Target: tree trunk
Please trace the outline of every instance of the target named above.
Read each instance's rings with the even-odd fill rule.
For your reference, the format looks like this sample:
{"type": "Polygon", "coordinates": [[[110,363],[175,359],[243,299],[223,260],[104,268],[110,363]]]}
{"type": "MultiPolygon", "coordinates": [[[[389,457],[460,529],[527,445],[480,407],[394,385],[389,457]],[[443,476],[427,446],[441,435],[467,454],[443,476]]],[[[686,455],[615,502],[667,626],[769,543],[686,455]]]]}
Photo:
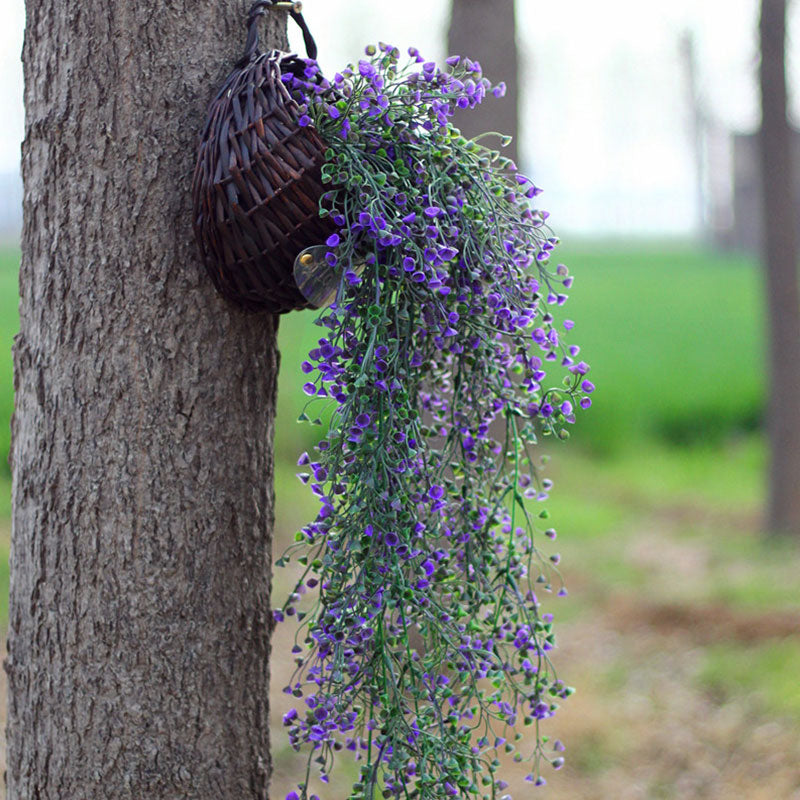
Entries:
{"type": "Polygon", "coordinates": [[[769,328],[769,364],[770,368],[768,422],[770,444],[769,489],[767,524],[770,532],[800,534],[800,297],[798,282],[797,208],[795,202],[790,128],[788,124],[785,65],[786,0],[762,0],[760,26],[761,59],[760,76],[762,115],[760,141],[764,226],[763,259],[766,281],[769,328]]]}
{"type": "MultiPolygon", "coordinates": [[[[479,107],[456,115],[455,122],[469,138],[489,130],[513,136],[513,141],[502,153],[516,161],[518,157],[519,120],[518,115],[518,53],[515,35],[515,17],[514,0],[453,0],[448,39],[449,54],[465,56],[480,62],[484,74],[495,84],[504,81],[508,87],[504,99],[496,99],[490,94],[479,107]]],[[[487,140],[486,144],[495,149],[500,145],[487,140]]]]}
{"type": "MultiPolygon", "coordinates": [[[[59,800],[197,798],[223,800],[266,798],[269,777],[268,702],[270,551],[273,513],[272,436],[277,369],[276,320],[237,312],[216,296],[199,263],[191,229],[190,185],[196,142],[208,102],[244,45],[244,4],[238,0],[154,0],[146,4],[104,0],[56,3],[28,0],[24,53],[26,136],[23,148],[24,210],[20,332],[15,345],[16,407],[13,426],[13,504],[9,649],[8,800],[59,800]]],[[[285,15],[271,15],[267,43],[285,45],[285,15]]]]}
{"type": "Polygon", "coordinates": [[[689,131],[688,137],[693,159],[693,172],[696,209],[695,224],[697,233],[705,240],[709,235],[707,171],[707,138],[708,116],[699,87],[695,36],[688,28],[680,34],[678,41],[679,53],[684,72],[686,106],[689,131]]]}

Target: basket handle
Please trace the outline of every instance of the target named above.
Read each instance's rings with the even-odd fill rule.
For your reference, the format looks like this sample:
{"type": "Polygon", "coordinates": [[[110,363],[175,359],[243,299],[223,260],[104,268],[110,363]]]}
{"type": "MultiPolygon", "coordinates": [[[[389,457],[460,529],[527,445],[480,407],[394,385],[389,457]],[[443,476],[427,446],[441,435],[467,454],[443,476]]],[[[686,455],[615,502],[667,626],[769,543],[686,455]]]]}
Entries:
{"type": "Polygon", "coordinates": [[[244,53],[240,63],[246,63],[258,54],[259,37],[258,26],[260,17],[266,14],[267,8],[287,9],[290,15],[301,29],[308,57],[315,60],[317,56],[317,46],[300,11],[301,2],[282,2],[278,0],[258,0],[250,8],[247,19],[248,34],[244,53]]]}

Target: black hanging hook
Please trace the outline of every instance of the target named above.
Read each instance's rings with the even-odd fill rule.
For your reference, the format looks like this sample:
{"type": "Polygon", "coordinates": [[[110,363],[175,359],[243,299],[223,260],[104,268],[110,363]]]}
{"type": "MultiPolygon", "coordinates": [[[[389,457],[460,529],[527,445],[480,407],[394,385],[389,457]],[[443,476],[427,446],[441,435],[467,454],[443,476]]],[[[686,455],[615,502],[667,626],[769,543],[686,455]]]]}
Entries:
{"type": "Polygon", "coordinates": [[[301,30],[308,57],[315,60],[317,56],[317,47],[308,27],[300,11],[302,4],[298,2],[284,2],[280,0],[258,0],[250,8],[247,19],[248,33],[244,54],[239,63],[245,64],[258,54],[259,37],[258,28],[259,19],[266,13],[267,9],[277,9],[288,10],[289,14],[301,30]]]}

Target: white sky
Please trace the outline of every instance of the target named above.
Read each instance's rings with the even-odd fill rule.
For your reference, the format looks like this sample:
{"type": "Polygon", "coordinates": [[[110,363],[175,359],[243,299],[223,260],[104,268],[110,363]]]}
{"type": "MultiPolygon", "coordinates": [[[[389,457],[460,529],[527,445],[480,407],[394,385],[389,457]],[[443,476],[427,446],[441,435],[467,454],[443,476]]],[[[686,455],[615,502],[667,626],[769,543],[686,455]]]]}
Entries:
{"type": "MultiPolygon", "coordinates": [[[[523,126],[521,144],[523,164],[545,191],[541,204],[552,212],[555,229],[593,233],[677,233],[690,231],[696,216],[682,65],[678,57],[678,36],[687,28],[695,34],[702,92],[714,117],[727,127],[750,131],[757,123],[755,75],[757,0],[565,0],[546,2],[518,0],[518,38],[523,52],[523,126]]],[[[373,0],[305,0],[304,13],[318,43],[323,66],[328,72],[357,57],[365,43],[385,40],[404,48],[413,43],[429,58],[443,58],[449,0],[404,0],[398,3],[373,0]]],[[[16,170],[23,129],[20,54],[24,21],[24,0],[3,0],[0,33],[0,107],[4,112],[0,137],[0,171],[16,170]]],[[[795,0],[790,11],[790,89],[800,81],[800,58],[792,57],[800,36],[800,2],[795,0]]],[[[793,98],[794,119],[799,118],[797,98],[793,98]]],[[[300,46],[299,37],[291,32],[294,47],[300,46]]]]}

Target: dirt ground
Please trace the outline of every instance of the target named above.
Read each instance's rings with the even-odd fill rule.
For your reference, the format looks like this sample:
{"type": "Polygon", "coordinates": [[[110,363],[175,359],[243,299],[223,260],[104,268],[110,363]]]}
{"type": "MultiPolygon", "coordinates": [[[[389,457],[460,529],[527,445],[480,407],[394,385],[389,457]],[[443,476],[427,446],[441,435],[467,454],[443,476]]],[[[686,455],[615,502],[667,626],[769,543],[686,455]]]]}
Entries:
{"type": "MultiPolygon", "coordinates": [[[[703,690],[697,683],[704,641],[710,636],[749,638],[753,619],[745,614],[740,620],[725,610],[713,611],[702,626],[684,609],[636,604],[632,598],[618,597],[590,617],[560,626],[559,670],[579,689],[550,723],[549,732],[567,743],[567,766],[548,775],[548,787],[534,790],[523,780],[525,772],[511,764],[505,776],[511,785],[508,791],[518,800],[534,796],[581,800],[800,800],[800,729],[795,721],[765,716],[756,700],[746,697],[725,698],[703,690]]],[[[301,762],[277,746],[272,798],[282,798],[292,785],[290,774],[301,762]]],[[[275,744],[283,741],[279,712],[285,705],[284,697],[277,694],[273,711],[275,744]]],[[[788,627],[797,635],[799,619],[787,617],[777,624],[782,635],[788,627]]],[[[279,629],[275,653],[287,652],[288,629],[279,629]]],[[[275,663],[275,687],[285,675],[284,665],[275,663]]],[[[344,798],[346,785],[329,793],[330,798],[344,798]]]]}
{"type": "MultiPolygon", "coordinates": [[[[578,689],[544,731],[565,741],[567,761],[563,770],[547,773],[548,787],[535,790],[523,780],[526,771],[510,763],[504,774],[515,800],[537,797],[580,800],[800,800],[800,716],[765,706],[762,697],[743,687],[712,688],[701,678],[709,650],[722,644],[746,655],[772,643],[800,641],[800,606],[765,609],[735,607],[714,601],[695,601],[691,589],[708,580],[715,563],[702,537],[687,537],[679,532],[699,520],[689,515],[671,515],[667,523],[656,515],[627,538],[622,558],[647,576],[644,586],[623,588],[606,582],[577,562],[568,573],[573,606],[559,625],[555,661],[561,675],[578,689]]],[[[306,759],[288,749],[280,722],[288,701],[281,691],[293,669],[289,654],[292,625],[279,625],[274,639],[272,697],[274,773],[271,799],[282,800],[304,769],[306,759]]],[[[322,800],[343,800],[354,771],[341,759],[340,784],[330,786],[322,800]]],[[[0,670],[0,734],[5,732],[5,673],[0,670]]],[[[291,579],[279,570],[277,593],[291,579]]],[[[784,567],[795,576],[800,560],[784,567]]],[[[733,574],[746,565],[733,563],[733,574]]]]}
{"type": "MultiPolygon", "coordinates": [[[[711,687],[704,676],[710,654],[720,646],[751,656],[782,643],[800,642],[800,592],[792,594],[800,575],[799,553],[760,566],[766,581],[783,582],[791,599],[766,608],[746,607],[707,596],[702,588],[715,582],[734,584],[754,563],[745,538],[741,556],[728,538],[722,556],[715,548],[720,536],[736,530],[745,537],[758,537],[756,521],[732,513],[729,520],[700,506],[639,509],[629,529],[607,544],[635,577],[627,586],[592,570],[593,555],[579,557],[580,542],[565,560],[570,594],[563,615],[556,613],[558,644],[554,659],[560,675],[578,690],[546,725],[545,733],[567,745],[565,768],[546,774],[548,786],[537,790],[523,780],[527,770],[509,763],[504,775],[514,800],[536,797],[580,800],[800,800],[800,715],[768,707],[760,693],[729,683],[722,689],[711,687]]],[[[271,798],[282,800],[306,762],[287,749],[279,718],[289,704],[279,690],[287,682],[292,666],[279,658],[290,649],[291,626],[281,625],[276,632],[273,673],[273,733],[275,768],[271,798]]],[[[347,796],[349,774],[342,758],[342,782],[323,795],[323,800],[338,800],[347,796]]],[[[772,667],[785,677],[786,667],[780,663],[772,667]]],[[[764,676],[765,683],[776,679],[773,674],[764,676]]]]}

